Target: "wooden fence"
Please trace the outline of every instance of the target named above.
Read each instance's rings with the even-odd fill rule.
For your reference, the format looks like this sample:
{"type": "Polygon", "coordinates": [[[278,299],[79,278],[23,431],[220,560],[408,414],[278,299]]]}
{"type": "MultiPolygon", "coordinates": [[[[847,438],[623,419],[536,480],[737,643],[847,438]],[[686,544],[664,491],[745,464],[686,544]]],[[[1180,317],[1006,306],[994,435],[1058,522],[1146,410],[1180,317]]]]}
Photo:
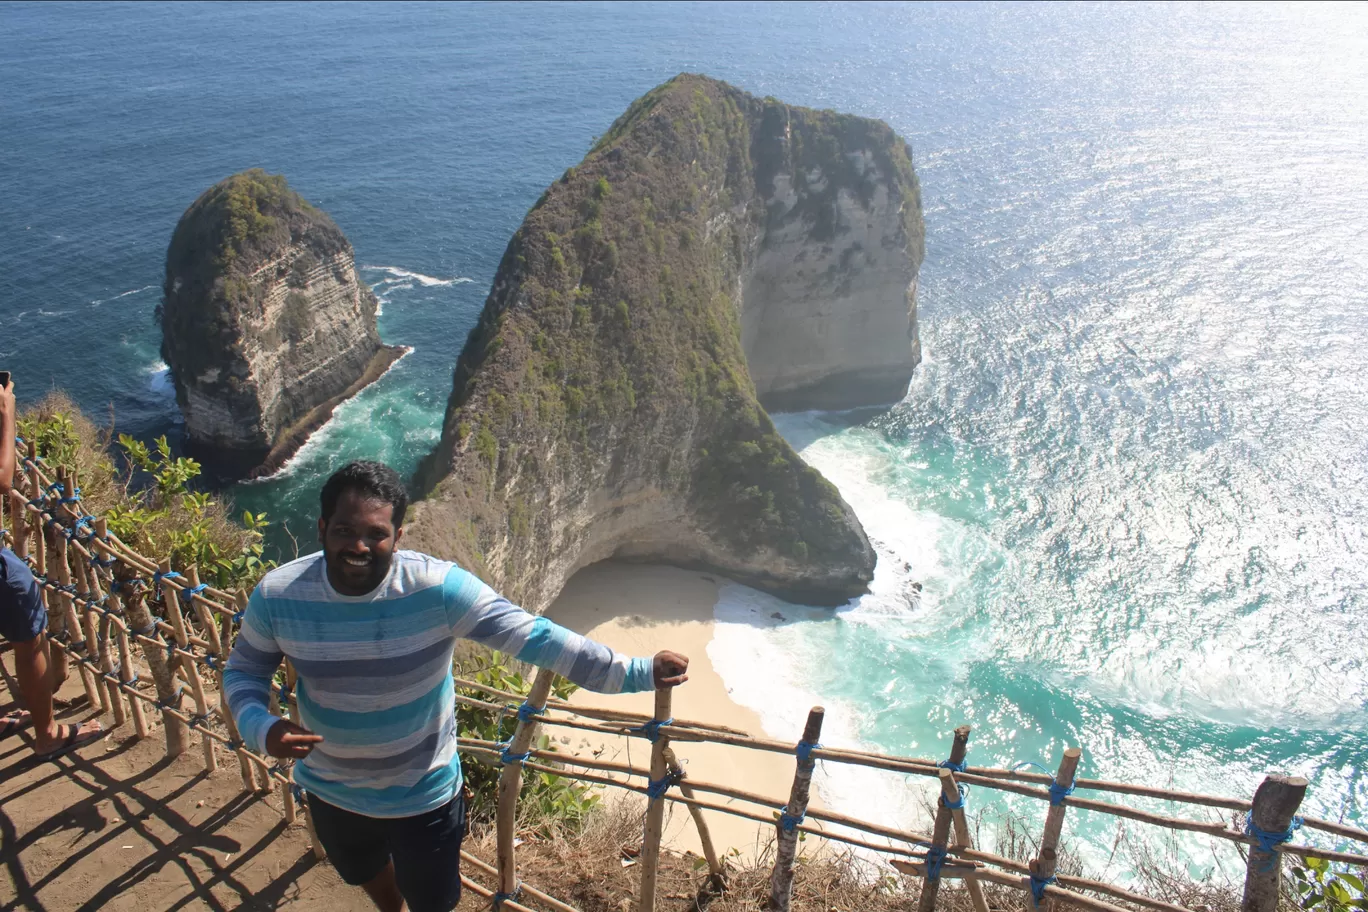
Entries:
{"type": "MultiPolygon", "coordinates": [[[[648,799],[641,855],[640,912],[654,912],[665,803],[686,806],[697,827],[713,885],[723,888],[727,872],[710,836],[704,810],[732,815],[775,827],[776,850],[768,908],[788,910],[800,833],[878,853],[902,873],[922,879],[918,912],[931,912],[944,880],[961,880],[977,912],[988,912],[984,883],[1018,890],[1028,911],[1063,902],[1096,912],[1133,910],[1190,911],[1116,885],[1057,873],[1059,843],[1070,808],[1106,814],[1170,830],[1207,834],[1246,852],[1244,912],[1275,912],[1286,855],[1368,866],[1368,855],[1294,842],[1297,829],[1315,830],[1348,842],[1368,843],[1368,830],[1295,814],[1309,785],[1302,777],[1268,776],[1248,800],[1077,777],[1081,749],[1066,748],[1054,774],[966,765],[970,728],[956,728],[949,757],[940,761],[820,746],[823,709],[813,708],[797,743],[761,738],[727,727],[672,717],[671,690],[656,691],[653,716],[550,700],[553,673],[542,670],[525,697],[459,678],[460,702],[517,719],[508,742],[463,739],[460,750],[484,762],[502,764],[496,813],[497,866],[462,852],[469,867],[494,880],[493,889],[463,875],[464,886],[500,909],[576,912],[573,907],[517,879],[515,848],[516,807],[524,769],[642,794],[648,799]],[[808,806],[813,769],[818,760],[937,779],[941,791],[931,832],[902,829],[808,806]],[[965,813],[965,787],[971,785],[1044,801],[1043,829],[1036,858],[1027,864],[973,847],[965,813]],[[795,756],[795,775],[787,800],[685,777],[671,744],[703,742],[795,756]],[[652,746],[649,768],[532,747],[540,725],[645,739],[652,746]],[[1122,795],[1245,814],[1244,828],[1182,816],[1167,816],[1116,802],[1122,795]]],[[[192,732],[199,736],[205,771],[216,770],[220,750],[236,756],[245,789],[279,791],[286,821],[294,822],[302,809],[287,766],[248,750],[207,680],[222,694],[222,674],[247,597],[201,584],[194,566],[179,569],[138,554],[109,532],[103,519],[83,513],[75,475],[61,466],[50,471],[30,443],[15,480],[4,539],[35,570],[50,613],[50,641],[76,665],[91,706],[113,714],[117,727],[132,722],[137,738],[148,737],[147,712],[162,714],[168,756],[189,750],[192,732]]],[[[294,673],[287,664],[284,684],[273,684],[281,714],[295,715],[294,673]]]]}

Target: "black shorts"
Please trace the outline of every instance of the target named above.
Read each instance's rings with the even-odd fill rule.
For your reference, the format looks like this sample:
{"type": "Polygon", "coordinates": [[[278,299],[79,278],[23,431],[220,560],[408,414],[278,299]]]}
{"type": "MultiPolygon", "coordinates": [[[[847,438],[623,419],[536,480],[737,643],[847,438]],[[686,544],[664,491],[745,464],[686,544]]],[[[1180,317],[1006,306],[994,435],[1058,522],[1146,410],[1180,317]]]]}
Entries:
{"type": "Polygon", "coordinates": [[[11,642],[29,642],[35,639],[44,631],[47,621],[47,614],[42,602],[39,586],[25,562],[7,548],[0,548],[0,636],[11,642]]]}
{"type": "Polygon", "coordinates": [[[445,806],[417,816],[398,818],[369,817],[336,807],[309,793],[307,797],[308,809],[319,840],[340,877],[350,885],[362,885],[375,878],[392,858],[398,887],[407,904],[409,912],[449,912],[459,903],[461,892],[459,865],[460,849],[466,830],[466,811],[464,798],[459,794],[445,806]]]}

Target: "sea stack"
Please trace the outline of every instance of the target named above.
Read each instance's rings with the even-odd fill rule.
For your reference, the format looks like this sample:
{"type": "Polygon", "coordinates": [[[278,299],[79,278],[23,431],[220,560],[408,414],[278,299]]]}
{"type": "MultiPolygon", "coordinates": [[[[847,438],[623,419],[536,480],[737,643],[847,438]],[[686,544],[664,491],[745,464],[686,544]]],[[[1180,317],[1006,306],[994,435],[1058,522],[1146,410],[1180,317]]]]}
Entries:
{"type": "Polygon", "coordinates": [[[377,299],[356,271],[352,246],[331,219],[292,190],[283,177],[255,169],[228,177],[202,194],[180,218],[168,249],[161,323],[163,332],[162,355],[171,371],[191,450],[226,476],[262,475],[279,467],[330,415],[337,405],[383,374],[404,349],[382,344],[376,328],[377,299]]]}
{"type": "Polygon", "coordinates": [[[546,608],[577,569],[608,557],[708,568],[796,602],[835,605],[867,590],[876,558],[861,525],[836,488],[802,460],[776,431],[764,407],[833,408],[895,401],[903,395],[918,357],[913,294],[924,243],[919,190],[906,143],[881,121],[796,107],[751,95],[713,79],[685,74],[634,102],[583,160],[543,193],[508,246],[483,312],[459,359],[440,444],[418,472],[417,486],[426,499],[417,504],[406,542],[469,567],[532,611],[546,608]]]}

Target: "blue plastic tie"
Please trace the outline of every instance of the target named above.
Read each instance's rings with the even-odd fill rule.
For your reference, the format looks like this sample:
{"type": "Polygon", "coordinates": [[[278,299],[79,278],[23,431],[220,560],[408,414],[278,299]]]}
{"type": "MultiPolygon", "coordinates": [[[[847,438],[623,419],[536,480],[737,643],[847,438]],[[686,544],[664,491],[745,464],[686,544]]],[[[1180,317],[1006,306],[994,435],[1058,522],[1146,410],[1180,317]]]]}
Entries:
{"type": "Polygon", "coordinates": [[[165,700],[160,700],[155,704],[158,708],[165,709],[178,709],[182,697],[184,693],[184,687],[180,686],[173,695],[165,700]]]}
{"type": "Polygon", "coordinates": [[[146,628],[135,629],[130,631],[135,637],[149,637],[156,632],[157,628],[156,622],[154,619],[146,628]]]}
{"type": "Polygon", "coordinates": [[[522,891],[522,884],[517,884],[512,892],[496,892],[492,898],[492,910],[498,910],[505,901],[516,900],[522,891]]]}
{"type": "Polygon", "coordinates": [[[1076,780],[1065,787],[1057,782],[1050,770],[1038,763],[1026,761],[1011,767],[1014,772],[1028,766],[1034,767],[1051,776],[1051,783],[1048,789],[1050,806],[1059,806],[1065,798],[1073,794],[1076,787],[1076,780]]]}
{"type": "Polygon", "coordinates": [[[779,819],[779,826],[786,832],[792,832],[800,824],[805,820],[805,814],[801,814],[796,816],[790,815],[785,807],[781,813],[779,819]]]}
{"type": "Polygon", "coordinates": [[[1029,878],[1031,892],[1036,905],[1040,905],[1044,900],[1046,887],[1056,883],[1056,877],[1052,875],[1048,877],[1042,878],[1032,873],[1029,878]]]}
{"type": "Polygon", "coordinates": [[[544,714],[545,708],[538,708],[529,702],[525,701],[518,707],[517,714],[519,721],[524,723],[531,722],[534,717],[544,714]]]}
{"type": "Polygon", "coordinates": [[[944,847],[930,846],[925,856],[926,872],[927,879],[933,881],[939,879],[948,856],[948,850],[944,847]]]}
{"type": "Polygon", "coordinates": [[[59,501],[60,504],[69,504],[76,503],[81,501],[81,487],[76,487],[72,495],[60,498],[59,501]]]}
{"type": "Polygon", "coordinates": [[[198,585],[181,590],[180,595],[182,601],[188,603],[192,602],[194,596],[203,592],[209,588],[207,583],[198,585]]]}
{"type": "Polygon", "coordinates": [[[661,736],[659,729],[663,726],[668,726],[673,724],[673,718],[662,720],[650,720],[640,726],[627,729],[628,732],[634,732],[643,733],[648,740],[652,743],[656,743],[661,736]]]}
{"type": "Polygon", "coordinates": [[[1244,833],[1257,842],[1259,848],[1265,853],[1269,853],[1270,857],[1261,870],[1267,872],[1278,862],[1276,847],[1293,839],[1296,831],[1301,828],[1303,821],[1302,816],[1294,816],[1287,830],[1281,832],[1267,831],[1258,827],[1253,821],[1251,812],[1246,817],[1244,833]]]}
{"type": "Polygon", "coordinates": [[[811,754],[813,750],[823,747],[819,742],[811,741],[804,741],[800,740],[795,747],[795,753],[800,763],[808,765],[812,764],[811,754]]]}
{"type": "Polygon", "coordinates": [[[500,756],[501,763],[507,765],[507,764],[516,763],[521,764],[531,757],[531,751],[519,753],[512,753],[509,741],[499,745],[502,749],[500,756]]]}
{"type": "Polygon", "coordinates": [[[289,698],[291,694],[291,687],[287,682],[282,684],[279,696],[279,705],[282,710],[289,711],[289,698]]]}
{"type": "MultiPolygon", "coordinates": [[[[79,518],[68,534],[68,538],[79,538],[83,529],[90,529],[93,533],[93,524],[96,519],[93,515],[86,514],[79,518]]],[[[95,558],[91,558],[93,563],[95,558]]]]}
{"type": "Polygon", "coordinates": [[[65,487],[63,483],[59,482],[55,482],[47,486],[46,490],[50,494],[54,493],[61,494],[65,494],[65,487]]]}
{"type": "Polygon", "coordinates": [[[943,793],[940,797],[939,800],[940,806],[950,811],[961,810],[966,806],[967,787],[962,784],[957,784],[959,795],[958,799],[952,803],[947,801],[943,793]]]}
{"type": "Polygon", "coordinates": [[[153,573],[153,585],[159,585],[163,579],[170,579],[181,578],[181,574],[173,570],[163,573],[159,571],[153,573]]]}
{"type": "Polygon", "coordinates": [[[669,772],[659,780],[650,780],[648,784],[647,791],[648,799],[652,802],[661,798],[667,793],[669,788],[678,782],[682,777],[673,772],[669,772]]]}
{"type": "Polygon", "coordinates": [[[956,773],[964,773],[966,769],[966,764],[962,762],[957,763],[948,759],[938,763],[936,767],[950,770],[956,773]]]}
{"type": "Polygon", "coordinates": [[[232,622],[240,624],[245,617],[246,612],[245,611],[239,611],[233,614],[232,618],[232,622]]]}
{"type": "Polygon", "coordinates": [[[296,783],[292,781],[290,783],[291,792],[297,802],[302,803],[304,802],[306,794],[303,788],[296,783]]]}

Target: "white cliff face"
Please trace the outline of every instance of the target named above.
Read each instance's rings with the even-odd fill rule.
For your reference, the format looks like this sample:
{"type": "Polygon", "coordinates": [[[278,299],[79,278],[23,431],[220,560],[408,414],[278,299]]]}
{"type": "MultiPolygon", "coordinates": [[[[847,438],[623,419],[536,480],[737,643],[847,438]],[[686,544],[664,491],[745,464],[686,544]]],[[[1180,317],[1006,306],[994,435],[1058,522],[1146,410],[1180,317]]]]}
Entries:
{"type": "Polygon", "coordinates": [[[845,186],[833,191],[820,167],[805,170],[796,190],[793,173],[779,172],[773,180],[774,194],[765,201],[771,217],[743,286],[741,317],[742,341],[758,397],[768,410],[837,409],[896,402],[902,398],[921,354],[916,332],[915,293],[918,261],[909,255],[903,208],[912,203],[890,190],[890,175],[883,174],[868,151],[850,155],[853,168],[870,191],[865,201],[845,186]],[[804,216],[807,201],[822,196],[827,212],[820,227],[804,216]]]}

